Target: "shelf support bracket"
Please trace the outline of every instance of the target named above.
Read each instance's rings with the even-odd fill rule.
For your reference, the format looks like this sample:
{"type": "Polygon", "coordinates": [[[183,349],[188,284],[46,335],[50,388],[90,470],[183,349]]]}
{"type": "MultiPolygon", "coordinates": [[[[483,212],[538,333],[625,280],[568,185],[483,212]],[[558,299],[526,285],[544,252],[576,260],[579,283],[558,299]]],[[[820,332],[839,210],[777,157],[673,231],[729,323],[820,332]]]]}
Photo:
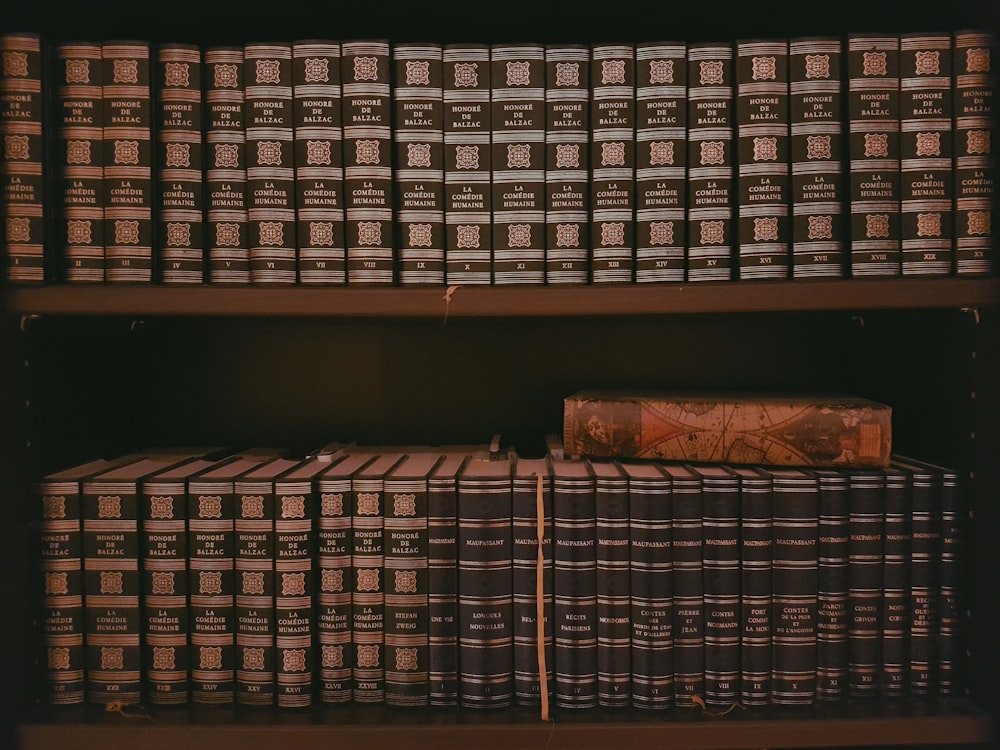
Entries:
{"type": "Polygon", "coordinates": [[[20,316],[19,323],[19,329],[22,334],[26,333],[28,328],[33,320],[37,319],[40,316],[36,314],[25,314],[20,316]]]}
{"type": "Polygon", "coordinates": [[[980,325],[980,311],[978,307],[972,306],[974,307],[964,307],[960,308],[961,312],[971,315],[974,325],[980,325]]]}

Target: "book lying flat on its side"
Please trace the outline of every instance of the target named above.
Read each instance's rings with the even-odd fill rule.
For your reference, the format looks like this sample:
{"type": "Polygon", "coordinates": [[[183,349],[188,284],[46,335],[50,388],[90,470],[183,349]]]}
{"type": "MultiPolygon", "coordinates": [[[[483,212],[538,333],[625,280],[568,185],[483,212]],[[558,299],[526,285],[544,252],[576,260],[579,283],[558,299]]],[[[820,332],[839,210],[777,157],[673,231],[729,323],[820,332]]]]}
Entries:
{"type": "Polygon", "coordinates": [[[590,389],[577,392],[564,400],[564,442],[566,454],[593,457],[641,458],[704,462],[711,461],[776,465],[884,467],[888,463],[891,447],[891,406],[851,395],[833,394],[709,393],[686,392],[624,391],[590,389]]]}

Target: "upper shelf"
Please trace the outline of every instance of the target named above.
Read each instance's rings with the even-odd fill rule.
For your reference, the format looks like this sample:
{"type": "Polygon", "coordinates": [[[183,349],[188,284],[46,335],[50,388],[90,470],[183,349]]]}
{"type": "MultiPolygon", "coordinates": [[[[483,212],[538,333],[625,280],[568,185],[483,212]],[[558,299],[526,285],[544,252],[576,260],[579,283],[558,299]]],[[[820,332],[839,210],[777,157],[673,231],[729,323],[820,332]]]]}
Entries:
{"type": "Polygon", "coordinates": [[[655,315],[783,311],[945,308],[976,308],[1000,305],[1000,278],[966,279],[944,278],[940,279],[840,280],[620,285],[475,287],[263,287],[111,285],[52,285],[19,288],[11,287],[0,292],[0,309],[13,315],[139,315],[351,317],[517,317],[655,315]]]}

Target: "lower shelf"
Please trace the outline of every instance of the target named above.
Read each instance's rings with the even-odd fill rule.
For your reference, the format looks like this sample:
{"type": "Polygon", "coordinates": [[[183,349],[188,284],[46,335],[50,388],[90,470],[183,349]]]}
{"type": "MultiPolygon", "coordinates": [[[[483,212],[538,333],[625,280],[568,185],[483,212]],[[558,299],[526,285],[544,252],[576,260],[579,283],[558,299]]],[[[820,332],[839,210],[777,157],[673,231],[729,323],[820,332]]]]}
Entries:
{"type": "Polygon", "coordinates": [[[873,702],[746,710],[738,708],[721,717],[694,710],[650,712],[607,710],[557,711],[550,722],[542,722],[537,711],[522,709],[498,712],[443,709],[391,709],[380,706],[320,707],[299,711],[196,707],[160,710],[145,716],[127,717],[92,707],[49,711],[18,726],[15,746],[20,750],[91,750],[96,747],[127,750],[215,750],[223,746],[245,750],[330,750],[338,747],[353,750],[438,750],[445,748],[487,750],[604,750],[619,748],[727,748],[834,747],[885,745],[989,744],[994,742],[993,720],[986,712],[965,699],[938,699],[926,701],[873,702]]]}

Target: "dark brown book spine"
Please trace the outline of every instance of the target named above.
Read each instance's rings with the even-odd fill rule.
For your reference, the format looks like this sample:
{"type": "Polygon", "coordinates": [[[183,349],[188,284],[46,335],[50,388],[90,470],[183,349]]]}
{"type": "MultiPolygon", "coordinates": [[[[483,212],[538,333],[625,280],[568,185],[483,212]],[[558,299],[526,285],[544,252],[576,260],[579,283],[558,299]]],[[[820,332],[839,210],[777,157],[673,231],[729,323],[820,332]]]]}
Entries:
{"type": "Polygon", "coordinates": [[[737,43],[738,203],[738,224],[739,279],[784,279],[790,276],[790,157],[788,44],[783,40],[769,41],[741,41],[737,43]]]}
{"type": "Polygon", "coordinates": [[[901,196],[900,141],[899,40],[897,35],[853,34],[848,36],[848,101],[851,223],[851,276],[897,276],[901,274],[901,245],[900,202],[901,196]]]}
{"type": "Polygon", "coordinates": [[[352,285],[391,285],[394,281],[394,236],[392,154],[392,114],[390,76],[390,46],[386,41],[353,41],[342,44],[342,69],[347,265],[347,282],[352,285]]]}
{"type": "Polygon", "coordinates": [[[849,480],[846,472],[830,471],[819,471],[819,518],[817,612],[817,700],[823,702],[836,702],[842,700],[846,693],[848,664],[848,577],[849,555],[849,480]]]}
{"type": "Polygon", "coordinates": [[[396,214],[399,255],[398,279],[401,285],[443,284],[445,279],[444,178],[444,159],[443,50],[439,44],[398,44],[393,47],[394,83],[393,104],[395,109],[394,140],[396,155],[396,214]]]}
{"type": "Polygon", "coordinates": [[[60,278],[70,282],[102,282],[105,277],[103,157],[103,132],[104,110],[102,102],[101,69],[101,48],[99,44],[74,43],[60,45],[57,49],[56,71],[58,108],[56,157],[59,161],[58,202],[59,217],[57,239],[62,252],[57,262],[60,278]]]}
{"type": "Polygon", "coordinates": [[[142,645],[145,689],[150,703],[158,705],[178,705],[187,703],[190,697],[189,671],[190,667],[187,562],[187,499],[185,481],[145,481],[142,496],[141,571],[142,589],[142,645]]]}
{"type": "Polygon", "coordinates": [[[445,457],[428,479],[428,597],[429,619],[429,703],[433,705],[456,706],[458,701],[458,606],[457,517],[457,475],[464,459],[460,454],[445,457]]]}
{"type": "Polygon", "coordinates": [[[546,284],[568,284],[587,283],[589,279],[589,139],[590,96],[589,77],[589,48],[583,45],[560,45],[548,45],[545,50],[546,79],[545,166],[546,284]]]}
{"type": "Polygon", "coordinates": [[[674,682],[675,704],[679,707],[692,707],[705,696],[705,599],[703,551],[704,546],[701,478],[691,471],[665,467],[672,475],[672,525],[671,550],[673,565],[673,581],[674,682]]]}
{"type": "Polygon", "coordinates": [[[314,606],[314,555],[315,543],[312,481],[277,481],[275,496],[275,557],[274,569],[275,591],[275,638],[276,702],[278,707],[300,708],[312,705],[314,606]]]}
{"type": "Polygon", "coordinates": [[[235,700],[239,705],[274,706],[276,691],[275,666],[275,500],[271,481],[235,481],[234,490],[234,604],[235,626],[235,700]]]}
{"type": "Polygon", "coordinates": [[[881,657],[881,629],[884,521],[884,478],[880,471],[856,471],[850,473],[848,595],[848,681],[846,695],[851,698],[870,698],[878,695],[881,657]]]}
{"type": "Polygon", "coordinates": [[[884,538],[883,549],[882,652],[880,682],[880,692],[883,697],[900,697],[907,694],[909,673],[910,587],[911,519],[910,476],[899,469],[889,468],[885,470],[884,538]]]}
{"type": "Polygon", "coordinates": [[[488,44],[456,44],[445,46],[443,52],[445,179],[446,277],[447,284],[490,285],[492,278],[491,170],[490,143],[492,123],[490,101],[490,52],[488,44]]]}
{"type": "Polygon", "coordinates": [[[591,197],[591,283],[628,283],[634,281],[635,245],[635,134],[636,114],[635,85],[635,45],[593,45],[591,49],[591,149],[590,159],[591,197]]]}
{"type": "Polygon", "coordinates": [[[491,144],[492,182],[493,283],[499,285],[544,283],[545,269],[545,79],[544,46],[536,44],[494,44],[491,49],[491,113],[492,121],[491,144]]]}
{"type": "Polygon", "coordinates": [[[45,219],[47,198],[43,170],[43,140],[44,114],[41,37],[37,34],[25,33],[0,34],[0,137],[2,148],[0,155],[0,218],[3,222],[4,255],[2,259],[4,280],[16,284],[41,282],[45,280],[45,219]]]}
{"type": "Polygon", "coordinates": [[[109,282],[151,282],[153,278],[153,208],[156,203],[152,179],[153,159],[152,131],[153,121],[151,86],[151,50],[149,42],[107,42],[102,45],[102,75],[104,164],[103,168],[106,271],[105,280],[109,282]]]}
{"type": "Polygon", "coordinates": [[[938,582],[939,588],[937,659],[937,681],[939,695],[964,695],[966,662],[963,656],[963,649],[966,642],[966,608],[968,599],[964,573],[967,554],[967,525],[971,514],[966,506],[965,491],[956,470],[946,467],[939,467],[941,472],[941,495],[940,512],[941,526],[938,582]]]}
{"type": "Polygon", "coordinates": [[[902,272],[904,276],[935,276],[950,275],[954,272],[953,156],[952,39],[951,34],[901,34],[900,43],[900,111],[902,272]]]}
{"type": "Polygon", "coordinates": [[[340,43],[328,41],[296,41],[292,46],[294,157],[299,283],[341,285],[346,282],[346,248],[345,229],[341,69],[340,43]]]}
{"type": "Polygon", "coordinates": [[[242,47],[209,47],[204,54],[205,70],[206,184],[207,210],[208,282],[223,284],[249,284],[250,278],[247,185],[247,164],[245,118],[244,52],[242,47]]]}
{"type": "MultiPolygon", "coordinates": [[[[597,606],[596,614],[597,652],[597,702],[599,706],[624,707],[631,705],[632,689],[630,566],[629,483],[628,476],[616,463],[590,461],[595,478],[595,523],[597,606]]],[[[669,543],[661,541],[669,552],[669,543]]]]}
{"type": "Polygon", "coordinates": [[[792,278],[841,277],[846,273],[847,223],[844,211],[847,196],[843,165],[846,148],[843,119],[843,42],[837,38],[796,38],[789,41],[791,195],[792,211],[792,278]]]}
{"type": "Polygon", "coordinates": [[[350,476],[343,478],[318,479],[316,485],[319,496],[319,507],[317,525],[317,570],[316,605],[318,660],[318,694],[322,703],[343,703],[351,701],[351,666],[350,655],[352,636],[351,590],[352,586],[351,550],[352,540],[350,504],[350,476]]]}
{"type": "Polygon", "coordinates": [[[687,85],[686,44],[637,44],[636,58],[636,282],[676,282],[684,280],[687,138],[687,85]]]}
{"type": "Polygon", "coordinates": [[[297,277],[295,208],[294,141],[292,59],[291,44],[247,44],[244,54],[246,152],[247,158],[250,280],[254,284],[295,284],[297,277]]]}
{"type": "Polygon", "coordinates": [[[956,273],[960,275],[982,275],[992,273],[995,268],[995,246],[991,218],[996,192],[991,140],[995,143],[997,119],[994,100],[998,77],[996,68],[1000,50],[996,34],[977,31],[961,31],[954,34],[954,76],[955,198],[956,273]]]}
{"type": "Polygon", "coordinates": [[[734,150],[735,108],[735,74],[733,62],[733,46],[729,43],[689,44],[687,53],[688,75],[688,156],[687,246],[686,271],[688,281],[729,280],[733,278],[733,255],[736,230],[733,220],[735,197],[734,171],[736,162],[734,150]]]}
{"type": "Polygon", "coordinates": [[[156,218],[159,280],[164,283],[180,283],[199,284],[204,281],[204,213],[205,209],[202,102],[202,66],[201,51],[196,45],[178,44],[159,45],[155,64],[157,93],[157,156],[158,214],[156,218]]]}

